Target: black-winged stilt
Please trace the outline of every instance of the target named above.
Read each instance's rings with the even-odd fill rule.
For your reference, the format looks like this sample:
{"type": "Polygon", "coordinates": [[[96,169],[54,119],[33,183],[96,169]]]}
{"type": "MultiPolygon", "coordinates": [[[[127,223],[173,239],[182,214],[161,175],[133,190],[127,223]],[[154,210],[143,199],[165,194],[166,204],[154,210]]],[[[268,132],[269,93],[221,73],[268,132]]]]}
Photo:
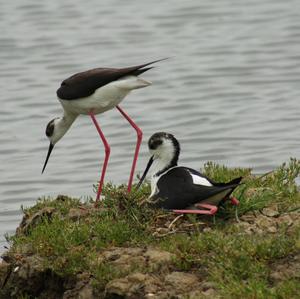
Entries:
{"type": "Polygon", "coordinates": [[[99,114],[116,107],[135,130],[137,134],[137,139],[133,161],[128,184],[128,191],[130,192],[142,137],[142,131],[133,121],[119,105],[119,104],[131,90],[142,88],[152,83],[137,76],[154,67],[146,67],[163,59],[161,59],[144,64],[125,68],[98,68],[78,73],[68,78],[62,82],[60,87],[57,91],[57,95],[64,111],[63,116],[54,119],[49,122],[46,128],[46,134],[50,141],[49,147],[45,162],[41,173],[43,173],[55,144],[61,139],[68,130],[79,114],[84,114],[90,116],[100,136],[105,148],[105,157],[96,198],[96,204],[98,202],[102,190],[105,174],[110,153],[110,147],[94,115],[99,114]]]}
{"type": "Polygon", "coordinates": [[[218,205],[224,200],[230,199],[233,205],[238,205],[238,200],[230,196],[233,191],[240,183],[242,177],[238,177],[227,183],[219,183],[215,182],[199,172],[193,169],[187,167],[177,166],[180,150],[180,145],[177,139],[171,134],[163,132],[159,132],[152,135],[148,141],[148,145],[151,157],[143,174],[137,186],[139,188],[146,176],[152,164],[153,170],[151,178],[151,193],[148,201],[155,207],[171,210],[177,213],[186,213],[214,215],[218,209],[218,205]]]}

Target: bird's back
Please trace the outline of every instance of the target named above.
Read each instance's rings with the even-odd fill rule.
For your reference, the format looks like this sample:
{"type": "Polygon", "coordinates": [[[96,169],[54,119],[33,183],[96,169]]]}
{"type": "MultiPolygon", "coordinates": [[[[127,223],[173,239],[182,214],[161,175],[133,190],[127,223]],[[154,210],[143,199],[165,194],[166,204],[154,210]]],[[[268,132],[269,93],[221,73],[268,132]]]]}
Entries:
{"type": "Polygon", "coordinates": [[[62,82],[60,87],[57,91],[57,95],[60,99],[67,100],[75,100],[79,98],[87,97],[93,94],[96,90],[105,85],[109,83],[120,79],[126,76],[137,76],[143,73],[152,68],[153,67],[145,67],[158,61],[154,61],[152,62],[136,66],[123,68],[97,68],[75,74],[70,77],[66,79],[62,82]]]}

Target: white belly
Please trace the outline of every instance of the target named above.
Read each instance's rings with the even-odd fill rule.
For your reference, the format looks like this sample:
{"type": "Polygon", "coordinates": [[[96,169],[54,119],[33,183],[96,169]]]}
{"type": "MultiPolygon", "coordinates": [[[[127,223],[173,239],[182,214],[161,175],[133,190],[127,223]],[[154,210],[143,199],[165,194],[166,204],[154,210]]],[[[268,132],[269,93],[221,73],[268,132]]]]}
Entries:
{"type": "Polygon", "coordinates": [[[128,77],[115,81],[103,86],[95,91],[92,95],[86,97],[73,100],[65,100],[59,99],[64,109],[74,114],[88,114],[92,112],[96,114],[102,113],[113,108],[119,104],[131,90],[148,86],[151,83],[140,78],[133,76],[128,76],[128,77]]]}
{"type": "Polygon", "coordinates": [[[96,114],[102,113],[113,108],[120,103],[129,92],[130,91],[115,93],[113,97],[109,92],[108,94],[102,91],[99,93],[97,89],[96,92],[88,97],[78,99],[74,100],[65,100],[59,99],[64,109],[75,114],[88,114],[92,112],[96,114]]]}

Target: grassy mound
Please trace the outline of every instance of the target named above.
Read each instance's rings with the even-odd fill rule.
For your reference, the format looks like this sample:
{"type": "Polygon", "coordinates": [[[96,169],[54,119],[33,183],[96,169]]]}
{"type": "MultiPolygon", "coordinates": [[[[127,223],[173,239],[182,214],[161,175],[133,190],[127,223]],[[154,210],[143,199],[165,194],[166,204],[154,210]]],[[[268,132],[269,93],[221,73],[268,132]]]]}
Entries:
{"type": "Polygon", "coordinates": [[[0,298],[298,298],[300,291],[300,215],[299,211],[300,195],[294,179],[300,174],[300,161],[293,159],[272,172],[260,177],[251,174],[251,169],[231,169],[208,162],[201,171],[216,181],[228,181],[238,176],[244,176],[243,183],[233,194],[241,201],[236,214],[235,208],[228,203],[221,207],[215,217],[188,215],[177,215],[147,207],[147,197],[150,192],[150,184],[144,184],[140,190],[127,195],[126,186],[114,186],[108,183],[104,189],[105,200],[95,209],[92,200],[81,201],[67,196],[59,196],[55,199],[49,198],[38,199],[36,206],[23,209],[24,217],[15,235],[8,238],[11,245],[10,250],[3,256],[4,260],[0,266],[0,298]]]}

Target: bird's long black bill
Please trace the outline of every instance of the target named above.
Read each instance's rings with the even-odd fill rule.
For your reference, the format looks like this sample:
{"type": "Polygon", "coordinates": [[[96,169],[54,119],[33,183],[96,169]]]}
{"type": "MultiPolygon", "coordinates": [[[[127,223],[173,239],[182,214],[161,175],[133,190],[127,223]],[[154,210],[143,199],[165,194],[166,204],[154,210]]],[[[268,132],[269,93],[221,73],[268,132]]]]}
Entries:
{"type": "Polygon", "coordinates": [[[153,155],[149,160],[147,164],[146,168],[139,182],[136,187],[136,189],[137,191],[143,182],[152,164],[154,160],[153,155]]]}
{"type": "Polygon", "coordinates": [[[50,143],[46,159],[43,167],[42,172],[43,173],[45,169],[49,158],[54,147],[55,146],[51,143],[50,143]]]}

